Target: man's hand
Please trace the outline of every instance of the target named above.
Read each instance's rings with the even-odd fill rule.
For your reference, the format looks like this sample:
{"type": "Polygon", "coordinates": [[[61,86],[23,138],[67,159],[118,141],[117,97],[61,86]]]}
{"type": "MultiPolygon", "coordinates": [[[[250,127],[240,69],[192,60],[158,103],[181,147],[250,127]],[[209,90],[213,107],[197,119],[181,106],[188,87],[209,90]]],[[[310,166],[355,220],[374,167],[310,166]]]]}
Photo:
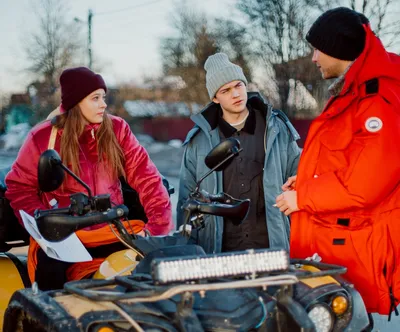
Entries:
{"type": "Polygon", "coordinates": [[[288,190],[290,191],[286,191],[279,195],[276,199],[276,207],[287,216],[294,212],[298,211],[299,209],[297,205],[297,192],[294,190],[288,190]]]}
{"type": "Polygon", "coordinates": [[[282,189],[285,192],[291,190],[295,190],[297,175],[289,177],[287,181],[283,184],[282,189]]]}
{"type": "Polygon", "coordinates": [[[138,233],[135,234],[142,237],[143,237],[147,236],[146,235],[145,231],[143,230],[138,233]]]}

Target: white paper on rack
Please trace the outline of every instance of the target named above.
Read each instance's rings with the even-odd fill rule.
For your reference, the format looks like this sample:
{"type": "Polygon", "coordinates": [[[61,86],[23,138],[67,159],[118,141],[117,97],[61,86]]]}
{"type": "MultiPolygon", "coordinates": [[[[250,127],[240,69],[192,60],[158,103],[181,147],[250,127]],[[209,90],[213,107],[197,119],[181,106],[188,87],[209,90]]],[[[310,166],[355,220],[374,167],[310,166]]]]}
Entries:
{"type": "Polygon", "coordinates": [[[36,220],[31,216],[24,211],[20,209],[20,214],[22,218],[25,228],[29,233],[36,241],[47,255],[52,258],[63,261],[68,262],[80,262],[91,261],[92,257],[79,239],[74,232],[70,236],[63,240],[58,242],[50,242],[45,239],[41,236],[37,226],[36,220]]]}

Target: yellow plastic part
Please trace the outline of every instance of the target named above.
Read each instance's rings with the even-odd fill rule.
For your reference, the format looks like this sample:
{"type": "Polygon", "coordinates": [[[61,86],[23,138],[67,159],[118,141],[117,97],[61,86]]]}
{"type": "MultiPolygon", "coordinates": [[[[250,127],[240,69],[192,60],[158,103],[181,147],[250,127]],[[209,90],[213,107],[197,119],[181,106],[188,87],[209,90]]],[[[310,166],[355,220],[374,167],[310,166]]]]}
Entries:
{"type": "Polygon", "coordinates": [[[337,296],[332,300],[331,306],[333,311],[336,315],[341,315],[345,313],[347,311],[348,307],[348,300],[345,296],[341,295],[337,296]]]}
{"type": "MultiPolygon", "coordinates": [[[[311,278],[301,279],[301,282],[305,284],[311,288],[315,288],[328,284],[336,283],[334,284],[340,285],[339,282],[332,277],[330,276],[325,276],[321,277],[317,277],[311,278]]],[[[316,272],[321,271],[317,268],[312,266],[306,265],[304,265],[300,268],[307,271],[316,272]]]]}
{"type": "Polygon", "coordinates": [[[107,257],[96,272],[93,277],[93,279],[103,279],[110,278],[116,275],[129,275],[133,270],[139,262],[137,259],[138,254],[134,251],[130,249],[120,251],[116,252],[107,257]]]}
{"type": "Polygon", "coordinates": [[[10,299],[13,293],[18,290],[24,288],[23,282],[19,272],[13,261],[8,257],[0,252],[0,315],[0,331],[2,330],[4,314],[7,307],[10,299]]]}

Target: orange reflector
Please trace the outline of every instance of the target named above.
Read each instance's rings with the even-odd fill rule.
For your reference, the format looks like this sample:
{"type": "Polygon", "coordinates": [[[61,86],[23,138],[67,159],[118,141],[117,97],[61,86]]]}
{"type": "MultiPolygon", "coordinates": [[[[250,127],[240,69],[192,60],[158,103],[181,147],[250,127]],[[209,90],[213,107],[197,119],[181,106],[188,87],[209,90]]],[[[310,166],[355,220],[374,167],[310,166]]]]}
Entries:
{"type": "Polygon", "coordinates": [[[101,327],[96,331],[101,332],[115,332],[115,330],[109,327],[101,327]]]}
{"type": "Polygon", "coordinates": [[[340,315],[344,314],[347,311],[348,307],[348,301],[346,297],[342,295],[339,295],[332,300],[332,304],[331,305],[333,311],[336,315],[340,315]]]}

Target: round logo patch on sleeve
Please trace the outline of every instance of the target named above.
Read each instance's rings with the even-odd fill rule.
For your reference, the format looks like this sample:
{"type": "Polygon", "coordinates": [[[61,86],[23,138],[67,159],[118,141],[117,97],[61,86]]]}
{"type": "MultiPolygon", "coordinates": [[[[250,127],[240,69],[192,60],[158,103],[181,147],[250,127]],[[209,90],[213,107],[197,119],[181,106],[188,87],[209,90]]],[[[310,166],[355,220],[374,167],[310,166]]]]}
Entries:
{"type": "Polygon", "coordinates": [[[381,130],[383,126],[383,123],[381,119],[377,117],[371,117],[366,120],[365,125],[366,130],[370,132],[377,132],[381,130]]]}

